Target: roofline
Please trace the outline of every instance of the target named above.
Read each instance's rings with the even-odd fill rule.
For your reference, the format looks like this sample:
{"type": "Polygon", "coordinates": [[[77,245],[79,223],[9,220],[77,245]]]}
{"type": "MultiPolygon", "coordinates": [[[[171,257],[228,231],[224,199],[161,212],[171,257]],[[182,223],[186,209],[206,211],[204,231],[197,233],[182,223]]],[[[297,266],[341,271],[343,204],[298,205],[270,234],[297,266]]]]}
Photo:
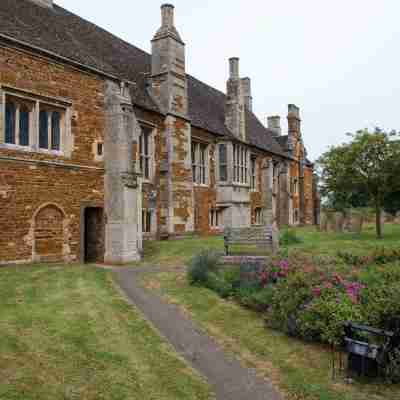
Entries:
{"type": "MultiPolygon", "coordinates": [[[[69,64],[79,69],[93,73],[118,82],[125,82],[133,84],[136,83],[121,78],[85,64],[73,60],[67,57],[62,56],[56,53],[14,38],[0,32],[0,39],[13,43],[24,49],[32,50],[39,53],[62,62],[69,64]]],[[[293,158],[283,154],[277,153],[273,151],[264,149],[255,145],[243,142],[245,143],[242,143],[262,151],[284,158],[293,160],[293,158]]],[[[215,135],[218,135],[223,138],[226,134],[211,131],[192,123],[190,119],[186,120],[193,126],[197,128],[202,129],[215,135]]],[[[223,92],[203,82],[191,75],[191,77],[214,90],[225,95],[223,92]]],[[[148,111],[155,112],[155,111],[142,105],[140,105],[134,102],[135,105],[148,111]]],[[[164,115],[161,111],[157,113],[164,115]]]]}
{"type": "Polygon", "coordinates": [[[4,34],[0,32],[0,39],[16,44],[21,47],[25,49],[34,50],[34,51],[66,63],[83,70],[88,71],[112,80],[121,82],[122,81],[130,83],[135,83],[123,79],[109,73],[105,72],[93,67],[78,62],[66,57],[60,55],[51,51],[45,49],[14,38],[4,34]]]}

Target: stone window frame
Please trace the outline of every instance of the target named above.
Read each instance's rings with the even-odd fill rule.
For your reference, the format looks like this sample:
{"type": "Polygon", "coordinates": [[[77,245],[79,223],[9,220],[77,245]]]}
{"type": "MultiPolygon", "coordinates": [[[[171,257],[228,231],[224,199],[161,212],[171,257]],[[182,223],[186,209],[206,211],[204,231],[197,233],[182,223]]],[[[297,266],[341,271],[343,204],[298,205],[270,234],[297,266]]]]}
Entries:
{"type": "Polygon", "coordinates": [[[232,181],[234,185],[246,186],[247,188],[249,185],[249,172],[250,156],[250,152],[248,148],[244,145],[236,143],[233,143],[232,150],[232,181]]]}
{"type": "Polygon", "coordinates": [[[251,154],[250,157],[250,188],[252,192],[258,192],[258,185],[257,178],[258,174],[257,155],[255,154],[251,154]]]}
{"type": "Polygon", "coordinates": [[[293,224],[298,224],[300,221],[300,213],[298,208],[294,208],[293,211],[293,224]]]}
{"type": "Polygon", "coordinates": [[[291,180],[291,194],[293,195],[297,195],[298,193],[298,188],[299,182],[297,177],[292,177],[291,180]]]}
{"type": "Polygon", "coordinates": [[[260,207],[256,207],[254,210],[254,221],[253,225],[258,226],[262,225],[263,221],[263,209],[260,207]]]}
{"type": "Polygon", "coordinates": [[[193,184],[196,186],[208,187],[210,182],[209,175],[210,165],[209,167],[210,159],[210,144],[200,140],[192,140],[191,145],[191,154],[192,176],[193,184]],[[200,156],[203,154],[203,157],[200,156]]]}
{"type": "Polygon", "coordinates": [[[72,129],[71,125],[72,113],[72,102],[68,99],[46,96],[33,92],[9,86],[1,85],[0,88],[0,149],[5,149],[21,151],[33,153],[39,153],[70,158],[72,150],[72,129]],[[31,108],[29,115],[29,141],[28,145],[21,145],[19,142],[17,116],[15,124],[15,143],[6,143],[6,110],[7,98],[11,98],[18,104],[30,104],[31,108]],[[52,149],[52,126],[51,122],[52,114],[48,115],[47,136],[48,148],[40,148],[39,144],[40,126],[40,111],[44,108],[52,113],[58,111],[61,115],[60,122],[59,149],[52,149]]]}
{"type": "Polygon", "coordinates": [[[223,227],[222,220],[222,209],[220,208],[210,208],[209,213],[209,225],[210,229],[220,229],[223,227]]]}
{"type": "Polygon", "coordinates": [[[154,233],[155,224],[154,223],[155,210],[151,208],[142,208],[142,231],[143,235],[149,235],[153,233],[154,233]]]}
{"type": "Polygon", "coordinates": [[[139,168],[142,173],[142,181],[145,183],[150,183],[153,181],[155,174],[155,142],[156,126],[146,121],[139,120],[140,130],[141,132],[138,138],[137,149],[139,168]],[[143,128],[148,130],[149,132],[148,154],[144,156],[148,159],[149,167],[149,172],[148,177],[145,177],[144,171],[141,170],[141,161],[142,157],[141,150],[141,142],[143,135],[143,128]]]}
{"type": "Polygon", "coordinates": [[[222,183],[227,183],[229,180],[229,159],[228,155],[229,149],[228,145],[225,143],[219,143],[218,146],[217,156],[218,162],[218,181],[222,183]],[[225,148],[225,162],[222,162],[221,157],[221,148],[225,148]],[[222,179],[223,174],[221,173],[222,169],[225,169],[225,179],[222,179]]]}
{"type": "Polygon", "coordinates": [[[93,142],[92,147],[92,151],[94,155],[94,160],[97,162],[103,162],[104,160],[105,148],[105,144],[103,140],[101,139],[97,139],[93,142]]]}

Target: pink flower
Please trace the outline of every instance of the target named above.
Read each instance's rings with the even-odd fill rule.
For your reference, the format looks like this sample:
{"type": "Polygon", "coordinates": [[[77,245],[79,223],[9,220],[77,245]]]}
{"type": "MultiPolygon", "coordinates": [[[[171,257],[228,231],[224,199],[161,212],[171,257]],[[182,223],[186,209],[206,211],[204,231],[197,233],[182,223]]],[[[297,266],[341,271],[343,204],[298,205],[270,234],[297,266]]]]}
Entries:
{"type": "Polygon", "coordinates": [[[312,289],[312,293],[314,297],[320,297],[321,295],[321,288],[319,287],[315,287],[312,289]]]}

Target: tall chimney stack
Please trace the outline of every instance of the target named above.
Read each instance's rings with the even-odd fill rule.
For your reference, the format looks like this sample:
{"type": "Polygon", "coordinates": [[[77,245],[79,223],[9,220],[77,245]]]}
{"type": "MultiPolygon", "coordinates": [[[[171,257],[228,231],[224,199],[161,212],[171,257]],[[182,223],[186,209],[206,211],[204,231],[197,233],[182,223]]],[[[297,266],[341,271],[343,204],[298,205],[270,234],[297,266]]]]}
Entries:
{"type": "Polygon", "coordinates": [[[172,28],[174,25],[174,6],[171,4],[164,4],[161,6],[162,18],[162,27],[168,28],[172,28]]]}
{"type": "Polygon", "coordinates": [[[301,135],[301,127],[300,110],[297,106],[293,104],[289,104],[288,107],[288,118],[289,132],[289,137],[298,139],[301,135]]]}
{"type": "Polygon", "coordinates": [[[238,138],[245,141],[246,139],[245,114],[245,105],[244,90],[246,85],[249,86],[248,82],[244,85],[242,80],[240,79],[239,70],[239,58],[234,57],[229,59],[229,67],[230,69],[229,78],[227,82],[226,110],[225,119],[225,124],[232,134],[238,138]]]}
{"type": "Polygon", "coordinates": [[[280,116],[276,115],[277,116],[272,116],[268,117],[267,122],[268,120],[268,129],[270,129],[276,136],[280,136],[282,132],[281,127],[281,120],[280,116]]]}
{"type": "Polygon", "coordinates": [[[248,109],[248,110],[252,111],[253,107],[253,102],[251,86],[251,79],[247,77],[248,78],[243,78],[241,79],[242,85],[242,91],[244,99],[244,102],[248,109]]]}
{"type": "Polygon", "coordinates": [[[230,69],[230,79],[235,80],[235,79],[239,79],[239,58],[235,57],[229,59],[230,69]]]}

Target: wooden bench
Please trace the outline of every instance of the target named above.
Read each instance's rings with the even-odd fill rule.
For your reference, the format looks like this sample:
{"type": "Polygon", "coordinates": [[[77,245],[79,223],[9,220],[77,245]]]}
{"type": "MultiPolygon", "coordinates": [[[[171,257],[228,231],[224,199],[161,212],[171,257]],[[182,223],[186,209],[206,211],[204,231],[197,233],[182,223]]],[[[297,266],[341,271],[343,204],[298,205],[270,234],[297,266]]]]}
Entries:
{"type": "Polygon", "coordinates": [[[247,228],[225,228],[224,233],[224,241],[226,256],[229,256],[229,247],[234,244],[239,245],[254,245],[261,249],[264,249],[273,254],[277,252],[279,246],[278,231],[271,225],[267,226],[255,226],[247,228]]]}

